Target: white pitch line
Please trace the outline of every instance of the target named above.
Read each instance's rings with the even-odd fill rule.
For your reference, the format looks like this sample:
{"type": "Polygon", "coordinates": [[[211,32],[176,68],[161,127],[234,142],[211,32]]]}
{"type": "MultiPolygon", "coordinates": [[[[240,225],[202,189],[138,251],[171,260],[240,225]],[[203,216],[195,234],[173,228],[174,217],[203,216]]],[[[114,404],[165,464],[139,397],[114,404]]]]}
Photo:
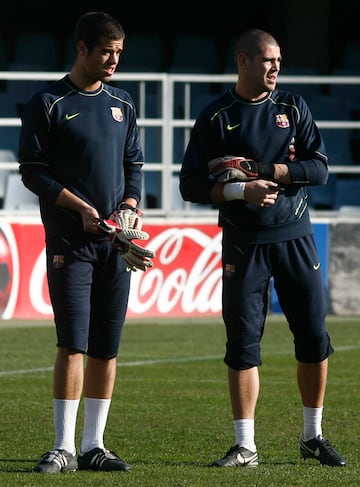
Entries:
{"type": "MultiPolygon", "coordinates": [[[[198,361],[204,361],[217,359],[221,359],[223,356],[206,356],[204,357],[193,357],[173,359],[172,358],[166,359],[160,359],[137,361],[124,362],[120,362],[116,365],[119,367],[128,367],[150,365],[162,364],[173,363],[184,363],[198,361]]],[[[48,372],[53,371],[53,367],[43,367],[45,368],[23,369],[16,370],[10,371],[0,371],[0,377],[5,376],[11,376],[25,374],[29,374],[39,372],[48,372]]]]}
{"type": "MultiPolygon", "coordinates": [[[[119,367],[128,367],[174,363],[184,363],[213,360],[222,359],[224,357],[220,355],[212,355],[214,356],[194,357],[170,358],[161,359],[143,360],[124,362],[120,362],[116,365],[119,367]]],[[[40,372],[49,372],[53,371],[53,367],[43,367],[45,368],[23,369],[8,371],[0,371],[0,377],[9,376],[14,376],[24,374],[30,374],[40,372]]],[[[265,352],[261,355],[265,356],[286,355],[294,354],[293,353],[292,349],[287,351],[279,352],[265,352]]],[[[335,348],[335,352],[340,351],[356,350],[360,348],[360,344],[359,346],[340,346],[335,348]]]]}

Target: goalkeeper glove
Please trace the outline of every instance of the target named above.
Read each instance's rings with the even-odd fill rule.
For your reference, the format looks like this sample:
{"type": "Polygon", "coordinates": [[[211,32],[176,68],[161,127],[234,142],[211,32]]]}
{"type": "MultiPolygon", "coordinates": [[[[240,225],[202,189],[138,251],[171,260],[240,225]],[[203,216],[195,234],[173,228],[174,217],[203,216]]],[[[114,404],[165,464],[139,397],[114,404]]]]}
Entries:
{"type": "Polygon", "coordinates": [[[146,240],[150,237],[148,233],[137,229],[122,229],[112,220],[107,220],[99,219],[97,222],[97,228],[99,233],[108,235],[112,243],[113,247],[117,250],[127,266],[128,270],[137,271],[138,269],[144,271],[153,266],[152,260],[155,256],[155,252],[144,248],[132,241],[133,239],[146,240]]]}
{"type": "Polygon", "coordinates": [[[275,170],[273,164],[269,164],[256,162],[254,160],[239,156],[225,156],[209,160],[208,165],[210,174],[220,183],[224,183],[238,181],[242,181],[244,182],[256,179],[260,179],[273,180],[275,170]]]}
{"type": "Polygon", "coordinates": [[[120,228],[125,229],[136,229],[141,230],[142,226],[142,222],[141,218],[144,214],[137,208],[132,206],[125,203],[121,203],[119,207],[111,214],[110,219],[114,221],[120,228]]]}

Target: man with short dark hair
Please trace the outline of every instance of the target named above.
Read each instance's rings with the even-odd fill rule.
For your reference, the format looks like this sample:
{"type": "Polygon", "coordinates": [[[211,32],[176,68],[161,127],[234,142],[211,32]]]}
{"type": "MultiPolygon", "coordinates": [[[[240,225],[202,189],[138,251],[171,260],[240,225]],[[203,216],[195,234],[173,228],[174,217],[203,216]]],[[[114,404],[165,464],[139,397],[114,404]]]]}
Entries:
{"type": "Polygon", "coordinates": [[[214,467],[254,467],[259,464],[254,432],[255,411],[260,387],[258,368],[261,364],[260,343],[263,334],[268,307],[268,287],[272,277],[282,308],[294,337],[298,384],[303,406],[303,429],[300,441],[300,453],[303,458],[314,458],[322,464],[343,467],[346,461],[322,435],[322,416],[327,378],[328,358],[333,352],[325,322],[327,307],[319,261],[307,204],[307,187],[326,184],[328,173],[328,159],[321,135],[302,96],[275,89],[282,59],[279,45],[272,35],[259,29],[249,29],[239,37],[235,54],[239,78],[234,87],[204,108],[195,122],[183,161],[180,176],[180,190],[184,200],[196,203],[219,205],[219,226],[223,229],[222,254],[223,276],[223,315],[227,336],[225,362],[228,368],[228,378],[236,441],[223,458],[210,463],[214,467]]]}
{"type": "Polygon", "coordinates": [[[83,469],[105,471],[128,471],[132,466],[104,447],[104,433],[116,378],[116,360],[128,303],[131,272],[151,266],[151,259],[132,260],[125,252],[131,245],[131,238],[126,242],[122,241],[123,254],[110,238],[135,233],[140,239],[145,239],[137,206],[141,198],[143,155],[139,137],[134,103],[129,93],[108,84],[117,67],[123,48],[125,33],[120,23],[109,14],[102,12],[88,12],[78,19],[75,34],[77,55],[70,73],[30,99],[24,112],[19,146],[20,171],[24,185],[39,196],[41,215],[46,234],[47,270],[50,297],[54,312],[58,346],[54,372],[54,416],[55,440],[53,448],[44,454],[34,468],[35,472],[52,474],[83,469]],[[76,457],[75,432],[78,409],[82,392],[85,410],[80,452],[76,457]],[[84,354],[88,361],[84,369],[84,354]]]}

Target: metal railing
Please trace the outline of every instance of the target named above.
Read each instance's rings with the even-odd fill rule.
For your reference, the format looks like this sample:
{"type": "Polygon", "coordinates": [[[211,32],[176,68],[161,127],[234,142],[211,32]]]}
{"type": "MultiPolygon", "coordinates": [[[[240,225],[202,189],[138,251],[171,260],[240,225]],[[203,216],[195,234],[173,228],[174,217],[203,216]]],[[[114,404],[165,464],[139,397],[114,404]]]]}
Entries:
{"type": "MultiPolygon", "coordinates": [[[[125,88],[131,93],[137,107],[139,128],[145,155],[144,200],[142,204],[148,216],[161,217],[197,217],[214,216],[217,212],[210,207],[203,207],[183,202],[178,191],[178,177],[182,155],[187,143],[193,123],[201,106],[236,81],[236,75],[207,75],[152,73],[115,73],[112,83],[125,88]]],[[[3,94],[11,111],[3,110],[0,101],[0,149],[4,148],[4,136],[1,131],[12,129],[17,135],[22,123],[16,105],[24,102],[30,92],[25,88],[28,82],[51,82],[64,76],[65,72],[15,72],[0,72],[0,82],[11,83],[13,88],[3,90],[3,94]]],[[[319,85],[329,87],[337,84],[342,85],[357,86],[360,94],[360,76],[314,76],[292,75],[279,77],[279,84],[292,84],[319,85]]],[[[343,130],[355,131],[360,130],[360,120],[316,120],[320,129],[343,130]]],[[[330,172],[337,174],[360,175],[360,166],[350,160],[337,165],[330,165],[330,172]]],[[[0,172],[17,171],[17,162],[0,161],[0,172]]],[[[0,212],[7,212],[5,207],[0,212]]],[[[32,84],[34,92],[36,87],[32,84]]]]}

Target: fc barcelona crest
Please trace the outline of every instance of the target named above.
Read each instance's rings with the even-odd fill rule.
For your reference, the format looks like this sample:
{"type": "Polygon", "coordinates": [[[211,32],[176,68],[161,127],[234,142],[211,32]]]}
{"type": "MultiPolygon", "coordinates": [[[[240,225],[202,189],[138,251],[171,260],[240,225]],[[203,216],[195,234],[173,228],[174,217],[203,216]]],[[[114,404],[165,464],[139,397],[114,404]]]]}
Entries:
{"type": "Polygon", "coordinates": [[[279,114],[277,115],[276,116],[276,125],[281,128],[288,128],[289,126],[289,122],[288,118],[286,114],[279,114]]]}
{"type": "Polygon", "coordinates": [[[53,266],[55,269],[59,269],[59,268],[63,267],[64,263],[64,255],[54,255],[53,258],[53,266]]]}
{"type": "Polygon", "coordinates": [[[115,121],[119,122],[123,121],[123,114],[120,108],[116,107],[111,107],[112,115],[115,121]]]}

